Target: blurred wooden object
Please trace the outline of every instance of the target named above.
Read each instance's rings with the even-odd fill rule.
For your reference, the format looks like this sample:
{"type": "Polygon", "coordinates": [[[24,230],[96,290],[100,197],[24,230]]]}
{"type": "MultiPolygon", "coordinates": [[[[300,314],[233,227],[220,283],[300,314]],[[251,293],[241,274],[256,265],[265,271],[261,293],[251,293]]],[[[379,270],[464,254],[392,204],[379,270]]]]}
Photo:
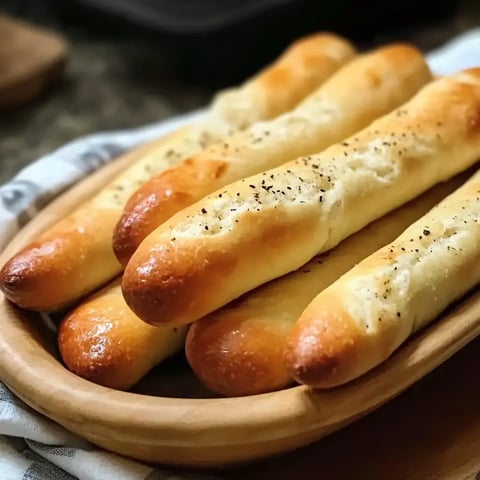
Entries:
{"type": "Polygon", "coordinates": [[[29,101],[41,94],[64,69],[68,50],[66,42],[56,34],[21,22],[4,16],[0,16],[0,109],[12,108],[18,105],[29,101]]]}

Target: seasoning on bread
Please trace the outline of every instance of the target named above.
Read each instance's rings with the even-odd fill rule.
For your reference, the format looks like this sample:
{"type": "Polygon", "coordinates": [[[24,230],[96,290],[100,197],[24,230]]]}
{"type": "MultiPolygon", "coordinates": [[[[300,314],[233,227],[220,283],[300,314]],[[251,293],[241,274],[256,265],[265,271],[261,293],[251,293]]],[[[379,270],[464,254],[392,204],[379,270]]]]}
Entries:
{"type": "MultiPolygon", "coordinates": [[[[467,182],[407,229],[397,238],[362,261],[316,297],[303,312],[290,337],[286,354],[286,366],[296,380],[312,387],[327,388],[345,383],[363,374],[385,360],[413,334],[430,323],[450,304],[461,297],[480,282],[480,171],[467,182]]],[[[471,124],[477,130],[480,124],[471,124]]]]}
{"type": "Polygon", "coordinates": [[[356,132],[378,117],[389,112],[409,99],[431,79],[431,73],[421,53],[411,46],[404,44],[392,44],[362,55],[348,63],[291,111],[269,121],[256,123],[249,128],[226,138],[154,177],[139,188],[128,201],[115,230],[113,244],[116,257],[125,265],[145,237],[174,214],[210,193],[232,182],[277,166],[300,156],[318,152],[356,132]]]}
{"type": "Polygon", "coordinates": [[[147,237],[132,256],[123,276],[122,289],[127,303],[140,318],[148,323],[169,325],[189,323],[198,319],[258,286],[298,268],[317,254],[328,250],[372,221],[412,199],[433,186],[472,166],[480,156],[480,67],[436,80],[425,87],[410,101],[343,142],[335,145],[319,154],[300,158],[275,169],[241,180],[219,190],[177,214],[147,237]]]}
{"type": "Polygon", "coordinates": [[[122,267],[115,257],[112,246],[112,237],[114,228],[130,195],[144,182],[157,173],[175,164],[211,143],[217,142],[225,136],[258,120],[267,119],[293,107],[303,98],[354,56],[354,48],[345,40],[332,34],[318,34],[300,40],[274,63],[238,88],[219,95],[203,120],[196,124],[183,128],[132,153],[132,166],[118,176],[98,194],[48,230],[35,241],[21,250],[0,271],[0,287],[9,300],[24,308],[33,310],[56,311],[72,303],[112,279],[122,271],[122,267]]]}
{"type": "Polygon", "coordinates": [[[441,183],[407,204],[379,219],[345,240],[332,250],[317,256],[298,270],[259,287],[192,324],[188,332],[185,346],[188,362],[199,379],[211,390],[229,396],[235,396],[264,393],[286,387],[293,382],[284,362],[284,355],[289,335],[295,323],[309,303],[323,290],[367,256],[388,243],[466,180],[469,176],[462,174],[447,182],[441,183]]]}

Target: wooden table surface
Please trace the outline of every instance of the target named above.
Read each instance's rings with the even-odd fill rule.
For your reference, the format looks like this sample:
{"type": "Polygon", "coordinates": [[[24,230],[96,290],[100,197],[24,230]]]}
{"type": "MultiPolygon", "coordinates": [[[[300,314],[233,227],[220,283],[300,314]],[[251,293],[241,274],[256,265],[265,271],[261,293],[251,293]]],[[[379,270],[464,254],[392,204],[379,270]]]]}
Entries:
{"type": "Polygon", "coordinates": [[[479,337],[443,365],[398,398],[361,420],[321,441],[292,453],[221,473],[222,478],[234,480],[264,480],[268,479],[283,480],[311,479],[340,480],[480,480],[480,339],[479,337]]]}

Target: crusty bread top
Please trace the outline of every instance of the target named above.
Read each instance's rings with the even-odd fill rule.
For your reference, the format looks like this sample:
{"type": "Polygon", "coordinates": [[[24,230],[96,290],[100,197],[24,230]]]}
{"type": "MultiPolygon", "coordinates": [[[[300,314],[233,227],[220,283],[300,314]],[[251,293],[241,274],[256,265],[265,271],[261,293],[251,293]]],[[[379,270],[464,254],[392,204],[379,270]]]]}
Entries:
{"type": "Polygon", "coordinates": [[[294,109],[269,121],[258,122],[189,157],[179,164],[161,173],[142,185],[128,201],[114,233],[113,243],[116,256],[125,265],[142,240],[152,231],[175,213],[221,187],[237,180],[277,166],[299,157],[320,151],[365,127],[372,121],[408,100],[432,78],[422,53],[410,45],[397,43],[384,46],[356,57],[332,76],[294,109]]]}
{"type": "Polygon", "coordinates": [[[258,394],[284,387],[293,381],[284,364],[284,352],[290,331],[306,307],[318,294],[365,257],[394,239],[407,227],[468,179],[468,174],[462,174],[449,181],[441,183],[407,204],[374,222],[342,242],[336,248],[315,257],[305,265],[294,272],[265,284],[192,324],[186,340],[186,354],[190,365],[198,377],[213,391],[228,395],[258,394]]]}
{"type": "MultiPolygon", "coordinates": [[[[279,208],[305,205],[322,206],[323,214],[333,217],[342,206],[342,188],[348,176],[365,172],[358,192],[369,188],[369,183],[378,183],[386,185],[404,172],[402,166],[415,173],[418,157],[427,156],[438,147],[449,148],[449,144],[460,132],[468,137],[478,137],[480,133],[480,67],[453,77],[442,79],[426,87],[429,98],[418,97],[405,106],[397,109],[391,114],[373,122],[371,126],[344,142],[333,146],[320,154],[302,158],[280,167],[242,180],[212,194],[178,215],[165,228],[171,237],[188,238],[210,237],[237,228],[235,224],[244,212],[262,212],[266,206],[274,209],[279,208]],[[344,177],[342,184],[336,181],[339,176],[344,177]],[[431,100],[438,96],[438,101],[435,106],[431,100]],[[450,117],[445,116],[447,106],[450,117]],[[414,152],[408,149],[414,144],[414,152]]],[[[326,249],[338,243],[338,238],[328,236],[333,232],[325,231],[321,234],[326,236],[326,249]]],[[[429,176],[429,171],[423,172],[419,169],[418,173],[429,176]]]]}
{"type": "Polygon", "coordinates": [[[162,144],[148,152],[142,159],[116,178],[95,198],[95,206],[111,206],[112,202],[122,207],[134,191],[155,174],[168,168],[194,153],[210,145],[220,141],[225,137],[245,128],[258,121],[270,119],[296,106],[300,101],[352,58],[355,54],[355,50],[348,41],[336,35],[328,33],[319,33],[298,40],[282,55],[270,65],[238,87],[220,92],[215,96],[205,116],[195,124],[181,129],[168,136],[162,144]]]}
{"type": "Polygon", "coordinates": [[[301,382],[316,387],[330,387],[352,380],[382,362],[412,334],[432,321],[452,302],[463,295],[480,281],[480,242],[480,170],[468,181],[409,227],[397,238],[362,261],[317,296],[303,312],[292,333],[286,355],[287,365],[292,375],[301,382]]]}
{"type": "Polygon", "coordinates": [[[317,155],[302,158],[267,172],[233,183],[180,212],[146,238],[131,258],[123,278],[122,287],[127,303],[147,323],[153,311],[167,323],[181,323],[193,321],[259,285],[299,267],[319,252],[328,250],[359,229],[438,183],[471,166],[480,155],[480,68],[471,70],[433,82],[420,91],[411,101],[373,123],[363,131],[317,155]]]}

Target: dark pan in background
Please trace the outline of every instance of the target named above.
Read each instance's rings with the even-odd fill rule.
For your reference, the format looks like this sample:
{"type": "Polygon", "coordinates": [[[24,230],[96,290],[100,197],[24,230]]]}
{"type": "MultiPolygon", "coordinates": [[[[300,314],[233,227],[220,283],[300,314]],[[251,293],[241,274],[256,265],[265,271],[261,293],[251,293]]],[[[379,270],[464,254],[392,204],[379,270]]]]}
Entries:
{"type": "Polygon", "coordinates": [[[62,18],[94,28],[119,34],[150,35],[153,41],[158,41],[162,56],[167,56],[173,68],[190,82],[216,87],[234,83],[248,76],[273,59],[293,40],[304,34],[320,30],[332,30],[360,42],[380,33],[406,25],[411,26],[444,18],[454,13],[461,2],[457,0],[405,0],[401,1],[377,0],[69,0],[48,0],[52,7],[57,9],[62,18]]]}

